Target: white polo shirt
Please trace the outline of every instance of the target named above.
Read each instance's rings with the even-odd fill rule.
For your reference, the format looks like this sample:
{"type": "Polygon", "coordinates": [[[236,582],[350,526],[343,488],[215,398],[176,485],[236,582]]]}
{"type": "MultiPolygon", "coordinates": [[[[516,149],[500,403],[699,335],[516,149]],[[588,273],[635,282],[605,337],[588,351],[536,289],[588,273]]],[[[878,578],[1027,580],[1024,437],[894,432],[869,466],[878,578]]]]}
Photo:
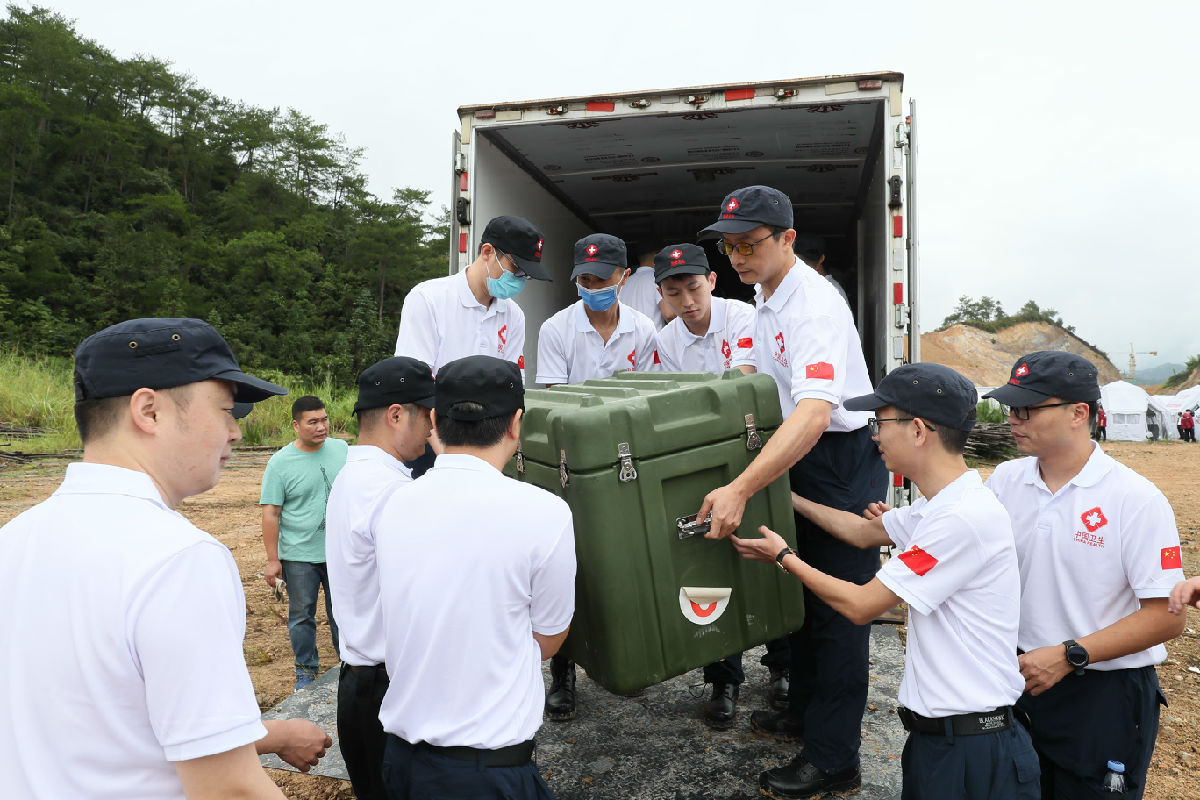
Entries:
{"type": "Polygon", "coordinates": [[[391,679],[379,716],[385,730],[410,742],[495,749],[532,739],[541,724],[545,697],[539,647],[532,634],[554,635],[566,630],[573,615],[575,596],[575,554],[571,513],[566,503],[545,490],[508,478],[484,461],[471,455],[445,454],[419,480],[396,487],[377,510],[375,526],[386,643],[386,666],[391,679]]]}
{"type": "Polygon", "coordinates": [[[404,300],[396,346],[395,355],[415,358],[430,364],[435,375],[446,362],[472,355],[488,355],[514,362],[524,370],[525,317],[519,306],[512,299],[493,299],[489,307],[480,304],[468,286],[467,273],[463,272],[423,282],[412,288],[404,300]]]}
{"type": "Polygon", "coordinates": [[[336,609],[341,660],[353,666],[373,666],[384,662],[384,637],[375,548],[374,532],[371,527],[371,518],[377,504],[391,487],[412,480],[410,470],[382,449],[374,446],[351,446],[348,451],[347,462],[334,481],[326,507],[326,560],[333,603],[336,609]]]}
{"type": "Polygon", "coordinates": [[[756,316],[754,307],[744,302],[712,296],[710,323],[707,333],[697,337],[687,327],[682,318],[675,318],[659,332],[657,347],[662,369],[669,372],[686,371],[701,371],[721,374],[725,370],[741,366],[755,366],[754,341],[756,316]]]}
{"type": "Polygon", "coordinates": [[[654,268],[649,266],[634,268],[621,291],[621,302],[644,314],[654,326],[656,331],[660,331],[664,326],[664,321],[661,308],[659,304],[661,297],[658,287],[654,279],[654,268]]]}
{"type": "MultiPolygon", "coordinates": [[[[1178,533],[1172,509],[1164,496],[1151,482],[1104,453],[1095,442],[1092,454],[1081,471],[1053,495],[1042,479],[1036,456],[1001,463],[987,482],[1012,518],[1021,576],[1022,594],[1019,646],[1025,651],[1083,637],[1110,625],[1140,609],[1140,598],[1166,598],[1175,584],[1184,579],[1178,533]]],[[[1168,652],[1161,643],[1138,652],[1086,667],[1097,671],[1148,666],[1163,662],[1168,652]]]]}
{"type": "Polygon", "coordinates": [[[576,383],[590,379],[611,377],[616,372],[635,370],[646,371],[656,369],[656,335],[653,325],[646,316],[623,303],[619,303],[618,326],[606,343],[588,319],[583,301],[579,300],[558,312],[542,324],[539,335],[536,382],[544,384],[576,383]]]}
{"type": "Polygon", "coordinates": [[[167,507],[147,474],[96,463],[74,463],[53,495],[0,528],[0,711],[0,797],[53,799],[81,797],[120,800],[185,797],[173,762],[222,753],[254,742],[266,735],[243,654],[245,602],[237,568],[227,548],[167,507]]]}
{"type": "Polygon", "coordinates": [[[901,553],[887,561],[877,574],[881,582],[911,606],[904,672],[898,696],[901,705],[930,718],[988,711],[1015,703],[1025,689],[1016,654],[1020,589],[1015,548],[1009,519],[1002,505],[986,487],[975,470],[969,470],[929,499],[922,497],[909,506],[895,508],[882,515],[883,526],[901,553]]]}
{"type": "Polygon", "coordinates": [[[825,400],[833,405],[828,432],[848,432],[865,426],[872,412],[852,412],[840,407],[844,399],[872,393],[873,388],[869,379],[860,341],[849,307],[826,280],[797,258],[791,268],[769,300],[764,301],[761,284],[757,287],[755,303],[757,309],[756,350],[757,371],[773,375],[776,381],[784,417],[789,416],[801,399],[811,398],[825,400]]]}

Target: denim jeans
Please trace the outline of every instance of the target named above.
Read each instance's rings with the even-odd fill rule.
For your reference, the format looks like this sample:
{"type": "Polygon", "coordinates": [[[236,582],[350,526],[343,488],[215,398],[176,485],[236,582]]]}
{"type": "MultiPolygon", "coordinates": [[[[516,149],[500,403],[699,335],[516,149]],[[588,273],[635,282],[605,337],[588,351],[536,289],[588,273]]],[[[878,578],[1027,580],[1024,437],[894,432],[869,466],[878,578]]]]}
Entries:
{"type": "Polygon", "coordinates": [[[338,650],[338,631],[333,612],[326,564],[282,560],[281,564],[287,587],[289,610],[288,626],[291,645],[295,655],[295,667],[297,678],[315,678],[319,673],[319,662],[316,641],[316,626],[315,617],[319,587],[324,587],[326,608],[334,649],[338,650]]]}

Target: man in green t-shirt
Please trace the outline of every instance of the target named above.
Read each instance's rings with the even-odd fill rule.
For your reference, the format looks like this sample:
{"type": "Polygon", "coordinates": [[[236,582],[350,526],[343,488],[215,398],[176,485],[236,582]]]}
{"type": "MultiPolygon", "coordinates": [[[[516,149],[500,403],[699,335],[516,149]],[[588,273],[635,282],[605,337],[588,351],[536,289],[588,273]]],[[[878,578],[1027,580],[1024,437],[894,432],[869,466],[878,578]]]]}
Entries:
{"type": "Polygon", "coordinates": [[[326,504],[333,481],[346,462],[348,446],[345,441],[329,437],[329,418],[322,401],[313,395],[297,398],[292,407],[292,423],[297,439],[271,456],[263,476],[261,494],[263,542],[268,556],[264,576],[269,586],[274,587],[281,578],[286,583],[289,601],[289,637],[295,654],[296,690],[312,682],[319,673],[315,616],[319,587],[324,586],[326,607],[334,649],[338,651],[338,632],[331,601],[325,555],[325,522],[326,504]]]}

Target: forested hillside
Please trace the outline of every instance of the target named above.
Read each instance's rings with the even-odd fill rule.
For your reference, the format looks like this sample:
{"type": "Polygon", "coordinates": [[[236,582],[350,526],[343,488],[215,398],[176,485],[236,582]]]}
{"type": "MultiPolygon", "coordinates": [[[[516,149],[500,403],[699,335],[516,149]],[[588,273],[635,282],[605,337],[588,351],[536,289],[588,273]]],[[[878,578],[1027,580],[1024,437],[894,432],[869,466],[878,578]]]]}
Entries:
{"type": "Polygon", "coordinates": [[[100,44],[77,36],[70,21],[46,9],[9,6],[0,26],[0,343],[28,353],[69,354],[82,337],[106,325],[135,316],[197,316],[211,321],[231,342],[244,365],[352,380],[360,368],[391,352],[403,297],[413,284],[444,271],[447,259],[446,223],[428,223],[429,192],[405,187],[385,201],[368,193],[359,165],[362,152],[296,109],[256,108],[210,94],[191,77],[148,55],[121,61],[100,44]]]}

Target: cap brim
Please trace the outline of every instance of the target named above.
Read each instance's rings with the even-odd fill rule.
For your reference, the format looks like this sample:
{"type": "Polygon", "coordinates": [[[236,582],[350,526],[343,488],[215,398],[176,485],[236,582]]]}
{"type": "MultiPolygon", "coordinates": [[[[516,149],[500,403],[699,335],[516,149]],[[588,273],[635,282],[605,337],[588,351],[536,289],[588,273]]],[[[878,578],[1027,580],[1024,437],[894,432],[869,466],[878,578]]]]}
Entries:
{"type": "Polygon", "coordinates": [[[615,265],[599,262],[587,262],[575,265],[570,277],[572,280],[581,275],[588,274],[598,277],[604,280],[608,280],[619,267],[615,265]]]}
{"type": "Polygon", "coordinates": [[[1041,392],[1011,384],[1005,384],[984,394],[983,397],[993,399],[1002,404],[1019,408],[1039,403],[1045,400],[1050,396],[1041,392]]]}
{"type": "Polygon", "coordinates": [[[232,416],[236,419],[240,419],[244,418],[250,414],[254,408],[254,404],[249,402],[235,402],[232,411],[232,416]]]}
{"type": "Polygon", "coordinates": [[[669,268],[660,275],[656,272],[655,277],[655,282],[660,283],[665,279],[682,275],[707,275],[711,270],[703,267],[690,265],[669,268]]]}
{"type": "Polygon", "coordinates": [[[423,398],[412,400],[394,400],[385,404],[374,404],[367,406],[360,403],[356,403],[352,410],[356,414],[374,408],[382,408],[387,407],[393,404],[411,404],[430,409],[435,408],[435,398],[433,394],[423,398]]]}
{"type": "Polygon", "coordinates": [[[841,403],[842,407],[850,411],[864,411],[875,410],[884,406],[891,404],[891,401],[881,397],[877,394],[873,393],[867,395],[857,396],[846,400],[841,403]]]}
{"type": "Polygon", "coordinates": [[[234,400],[239,403],[243,402],[254,403],[267,399],[268,397],[288,394],[288,390],[273,383],[251,376],[239,371],[230,371],[211,376],[211,379],[224,380],[229,381],[235,384],[234,400]]]}
{"type": "Polygon", "coordinates": [[[549,273],[541,262],[523,258],[510,253],[522,271],[531,278],[544,281],[553,281],[549,273]]]}
{"type": "Polygon", "coordinates": [[[697,238],[701,240],[716,238],[722,234],[738,234],[747,232],[766,224],[758,221],[742,220],[721,220],[698,232],[697,238]]]}

